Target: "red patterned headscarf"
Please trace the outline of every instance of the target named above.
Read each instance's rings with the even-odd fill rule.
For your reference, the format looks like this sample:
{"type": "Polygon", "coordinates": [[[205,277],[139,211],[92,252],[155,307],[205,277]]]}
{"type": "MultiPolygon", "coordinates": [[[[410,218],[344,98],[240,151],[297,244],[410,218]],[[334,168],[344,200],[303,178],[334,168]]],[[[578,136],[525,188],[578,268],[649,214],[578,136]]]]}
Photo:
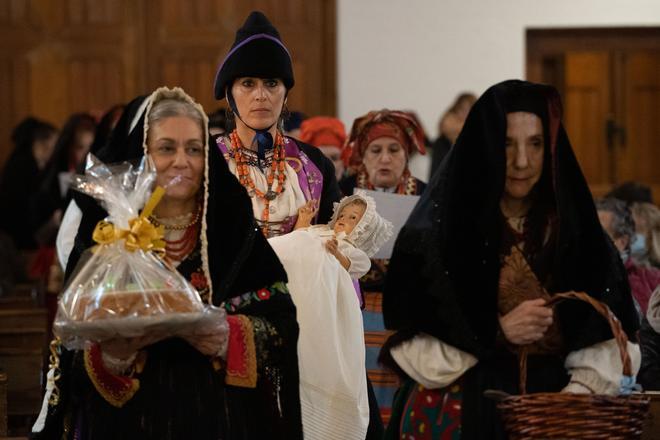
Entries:
{"type": "Polygon", "coordinates": [[[342,154],[345,164],[355,169],[360,167],[364,153],[367,147],[373,140],[383,137],[390,137],[399,141],[404,148],[408,156],[415,150],[425,155],[424,132],[414,116],[408,112],[384,109],[379,111],[372,111],[354,121],[346,147],[342,154]]]}
{"type": "Polygon", "coordinates": [[[301,125],[301,132],[299,138],[301,141],[314,146],[335,146],[339,149],[342,150],[346,141],[346,134],[344,125],[338,118],[318,116],[306,119],[301,125]]]}

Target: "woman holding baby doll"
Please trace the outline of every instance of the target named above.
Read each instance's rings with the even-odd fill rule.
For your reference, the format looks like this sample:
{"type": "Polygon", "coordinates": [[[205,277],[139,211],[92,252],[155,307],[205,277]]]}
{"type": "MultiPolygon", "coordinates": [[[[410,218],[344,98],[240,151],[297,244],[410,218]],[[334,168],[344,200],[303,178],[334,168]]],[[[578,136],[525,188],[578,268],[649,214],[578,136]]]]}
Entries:
{"type": "Polygon", "coordinates": [[[294,84],[293,68],[289,52],[282,42],[278,31],[261,12],[252,12],[242,27],[237,31],[235,42],[218,69],[214,87],[216,100],[227,99],[230,115],[237,128],[227,135],[217,138],[217,146],[222,152],[231,170],[247,190],[251,200],[255,218],[266,237],[278,236],[290,232],[295,224],[298,211],[307,201],[316,200],[319,204],[319,210],[314,222],[325,223],[331,218],[333,203],[339,201],[340,195],[332,163],[316,148],[283,135],[281,126],[286,115],[286,103],[288,95],[294,84]]]}
{"type": "Polygon", "coordinates": [[[285,267],[289,280],[288,286],[297,308],[300,333],[298,349],[300,370],[301,404],[305,438],[309,440],[335,438],[364,440],[369,424],[369,410],[365,364],[365,351],[361,313],[353,281],[365,274],[370,268],[370,258],[392,235],[392,225],[377,213],[374,199],[364,194],[359,193],[343,199],[336,206],[331,222],[327,225],[308,226],[315,209],[301,209],[296,230],[289,234],[268,240],[285,267]]]}
{"type": "MultiPolygon", "coordinates": [[[[129,439],[139,437],[148,439],[181,438],[211,439],[302,438],[296,346],[298,334],[294,307],[285,285],[286,273],[254,222],[249,199],[228,169],[217,148],[209,148],[206,117],[201,107],[180,89],[160,88],[149,96],[137,98],[128,107],[115,129],[109,145],[98,153],[99,158],[106,163],[139,160],[147,153],[155,163],[158,185],[167,186],[167,193],[153,212],[152,223],[164,225],[167,257],[181,274],[197,289],[203,301],[227,310],[226,320],[219,315],[217,328],[204,334],[161,340],[157,337],[106,341],[88,346],[84,351],[71,352],[60,348],[59,365],[62,377],[50,379],[42,413],[32,430],[34,438],[129,439]],[[54,387],[58,389],[59,399],[52,399],[54,387]]],[[[83,214],[67,266],[69,275],[84,251],[93,245],[92,233],[97,223],[107,214],[89,197],[77,193],[76,201],[83,214]]]]}

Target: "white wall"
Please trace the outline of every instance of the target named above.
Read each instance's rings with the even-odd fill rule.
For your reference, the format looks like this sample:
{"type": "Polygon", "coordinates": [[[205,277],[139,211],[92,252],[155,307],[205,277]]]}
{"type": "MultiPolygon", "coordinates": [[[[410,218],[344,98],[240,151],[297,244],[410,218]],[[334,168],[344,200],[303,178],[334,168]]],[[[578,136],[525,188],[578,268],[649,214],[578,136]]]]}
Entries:
{"type": "Polygon", "coordinates": [[[660,0],[338,0],[338,116],[350,127],[353,119],[373,109],[385,108],[412,109],[418,112],[429,135],[435,137],[437,120],[459,92],[472,91],[479,94],[492,84],[509,78],[525,78],[525,30],[529,28],[660,26],[660,0]]]}

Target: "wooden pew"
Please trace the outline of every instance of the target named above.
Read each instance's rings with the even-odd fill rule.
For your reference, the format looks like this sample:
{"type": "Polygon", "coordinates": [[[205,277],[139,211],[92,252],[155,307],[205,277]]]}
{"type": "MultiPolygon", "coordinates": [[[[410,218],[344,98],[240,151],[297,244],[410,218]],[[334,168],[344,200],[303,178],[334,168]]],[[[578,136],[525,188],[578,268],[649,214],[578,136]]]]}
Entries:
{"type": "Polygon", "coordinates": [[[24,433],[40,409],[42,389],[41,381],[47,343],[47,313],[45,308],[0,309],[0,370],[5,372],[7,377],[7,412],[9,420],[9,431],[24,433]],[[12,430],[14,423],[16,429],[12,430]]]}
{"type": "Polygon", "coordinates": [[[7,421],[7,376],[4,372],[0,371],[0,437],[4,437],[7,436],[7,428],[8,430],[7,421]]]}

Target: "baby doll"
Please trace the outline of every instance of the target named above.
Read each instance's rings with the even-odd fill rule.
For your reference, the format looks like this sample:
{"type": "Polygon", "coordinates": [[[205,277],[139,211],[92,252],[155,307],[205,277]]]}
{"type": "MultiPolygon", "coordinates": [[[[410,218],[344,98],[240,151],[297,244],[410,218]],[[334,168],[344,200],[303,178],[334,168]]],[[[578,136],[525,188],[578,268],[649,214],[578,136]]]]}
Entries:
{"type": "Polygon", "coordinates": [[[318,209],[314,200],[309,202],[298,210],[298,218],[294,230],[305,229],[325,240],[325,249],[336,258],[344,269],[348,271],[352,279],[358,279],[369,271],[371,264],[370,257],[392,236],[392,226],[390,222],[384,219],[377,213],[374,199],[362,193],[357,193],[351,196],[343,198],[335,207],[332,219],[328,225],[321,225],[309,226],[318,209]]]}
{"type": "Polygon", "coordinates": [[[309,226],[316,212],[315,203],[308,203],[300,209],[296,229],[289,234],[268,239],[287,272],[289,292],[296,306],[299,329],[298,350],[301,408],[304,437],[310,440],[337,438],[348,440],[363,440],[366,435],[369,419],[365,361],[364,333],[360,308],[353,281],[368,272],[370,265],[369,259],[392,234],[392,224],[377,214],[374,200],[361,193],[343,199],[335,205],[333,217],[328,225],[309,226]]]}

